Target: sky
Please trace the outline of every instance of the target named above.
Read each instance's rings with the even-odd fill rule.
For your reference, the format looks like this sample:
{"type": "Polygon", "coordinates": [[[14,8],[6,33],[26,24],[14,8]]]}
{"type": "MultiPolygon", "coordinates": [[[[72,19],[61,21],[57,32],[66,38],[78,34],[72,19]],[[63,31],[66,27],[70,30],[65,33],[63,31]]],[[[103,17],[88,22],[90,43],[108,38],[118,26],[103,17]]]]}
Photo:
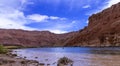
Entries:
{"type": "Polygon", "coordinates": [[[9,0],[9,3],[8,0],[0,0],[0,28],[3,29],[20,29],[34,31],[32,30],[45,31],[49,31],[58,34],[65,33],[73,31],[76,31],[81,29],[88,25],[88,19],[91,15],[99,12],[107,8],[112,6],[112,5],[117,3],[120,2],[120,0],[9,0]]]}

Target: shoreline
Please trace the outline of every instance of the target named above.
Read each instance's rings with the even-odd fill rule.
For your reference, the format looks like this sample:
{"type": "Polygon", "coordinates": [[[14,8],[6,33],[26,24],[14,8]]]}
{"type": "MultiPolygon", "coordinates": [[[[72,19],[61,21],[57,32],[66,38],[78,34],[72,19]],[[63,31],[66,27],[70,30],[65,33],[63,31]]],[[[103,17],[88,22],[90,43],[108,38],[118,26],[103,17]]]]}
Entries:
{"type": "Polygon", "coordinates": [[[19,48],[16,49],[23,49],[36,48],[119,48],[120,46],[61,46],[63,47],[58,46],[54,47],[55,46],[51,47],[31,47],[19,48]]]}
{"type": "Polygon", "coordinates": [[[18,56],[15,54],[13,54],[9,52],[5,54],[0,54],[0,66],[39,66],[41,64],[37,61],[33,60],[28,60],[24,58],[14,58],[18,56]]]}
{"type": "Polygon", "coordinates": [[[41,47],[43,46],[39,47],[26,47],[18,46],[14,46],[10,45],[12,46],[3,46],[6,48],[11,50],[14,49],[22,49],[35,48],[120,48],[120,46],[47,46],[41,47]]]}
{"type": "MultiPolygon", "coordinates": [[[[15,49],[10,49],[10,51],[8,53],[4,54],[0,54],[0,66],[44,66],[45,63],[43,63],[33,60],[28,60],[24,57],[25,58],[17,58],[19,57],[15,54],[11,54],[13,53],[11,51],[15,49]]],[[[91,54],[90,55],[91,57],[87,56],[89,55],[84,55],[83,57],[83,61],[82,59],[81,62],[88,62],[89,61],[89,63],[93,62],[96,63],[100,62],[101,64],[107,66],[111,66],[111,64],[114,64],[115,65],[120,63],[120,62],[116,62],[116,60],[119,61],[120,59],[119,60],[120,54],[114,54],[116,55],[112,54],[103,54],[103,55],[96,53],[98,54],[93,54],[95,55],[91,54]],[[88,59],[87,61],[84,59],[88,59]],[[92,55],[94,56],[92,57],[91,55],[92,55]],[[90,58],[92,60],[89,60],[90,58]],[[105,65],[104,63],[105,61],[105,65]],[[109,57],[106,57],[107,56],[109,57]],[[109,60],[111,61],[108,61],[109,60]]]]}

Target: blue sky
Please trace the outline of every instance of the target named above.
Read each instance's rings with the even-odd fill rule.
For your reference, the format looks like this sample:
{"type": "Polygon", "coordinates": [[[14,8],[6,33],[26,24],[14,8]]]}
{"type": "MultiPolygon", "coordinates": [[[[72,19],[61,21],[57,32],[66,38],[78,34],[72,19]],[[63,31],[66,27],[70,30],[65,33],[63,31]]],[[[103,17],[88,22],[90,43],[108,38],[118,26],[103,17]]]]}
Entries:
{"type": "Polygon", "coordinates": [[[101,11],[106,8],[110,7],[110,6],[119,2],[120,2],[120,0],[9,0],[9,3],[8,0],[0,0],[0,28],[11,29],[18,29],[31,30],[48,31],[55,33],[61,34],[59,33],[65,33],[73,31],[75,31],[79,30],[83,28],[87,25],[89,21],[88,20],[89,16],[90,16],[95,13],[97,13],[101,11]]]}

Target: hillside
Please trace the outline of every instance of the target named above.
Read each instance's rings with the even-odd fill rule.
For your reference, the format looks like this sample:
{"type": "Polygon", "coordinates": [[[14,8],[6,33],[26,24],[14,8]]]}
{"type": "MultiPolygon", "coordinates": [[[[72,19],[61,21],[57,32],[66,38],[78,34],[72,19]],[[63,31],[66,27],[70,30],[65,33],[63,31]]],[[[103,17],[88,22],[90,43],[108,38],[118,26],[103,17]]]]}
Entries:
{"type": "Polygon", "coordinates": [[[74,34],[74,32],[70,33],[62,34],[55,34],[48,31],[27,31],[23,30],[11,29],[0,29],[0,43],[6,45],[14,45],[18,46],[33,47],[39,47],[43,46],[41,47],[47,46],[45,47],[54,46],[63,46],[63,44],[61,43],[65,42],[65,39],[69,37],[69,36],[74,34]]]}
{"type": "Polygon", "coordinates": [[[120,3],[116,4],[107,9],[106,9],[99,13],[95,14],[93,14],[93,15],[89,17],[89,22],[88,26],[81,30],[79,32],[77,35],[70,39],[69,39],[65,42],[66,46],[120,46],[120,3]]]}

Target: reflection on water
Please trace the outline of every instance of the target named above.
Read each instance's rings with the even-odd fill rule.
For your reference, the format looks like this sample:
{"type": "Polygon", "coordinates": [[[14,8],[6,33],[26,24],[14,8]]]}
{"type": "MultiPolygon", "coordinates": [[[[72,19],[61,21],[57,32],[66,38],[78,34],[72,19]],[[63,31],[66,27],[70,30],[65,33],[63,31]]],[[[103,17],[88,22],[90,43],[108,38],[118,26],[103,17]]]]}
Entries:
{"type": "Polygon", "coordinates": [[[18,49],[13,51],[13,53],[15,53],[20,57],[25,58],[23,57],[27,57],[26,59],[32,60],[36,60],[40,62],[41,63],[51,64],[49,65],[51,66],[55,66],[57,65],[57,61],[58,59],[63,57],[67,57],[73,60],[74,62],[73,66],[120,66],[120,49],[119,47],[105,48],[87,48],[75,47],[71,47],[67,48],[69,47],[63,48],[58,47],[54,48],[36,48],[22,49],[18,49]]]}

